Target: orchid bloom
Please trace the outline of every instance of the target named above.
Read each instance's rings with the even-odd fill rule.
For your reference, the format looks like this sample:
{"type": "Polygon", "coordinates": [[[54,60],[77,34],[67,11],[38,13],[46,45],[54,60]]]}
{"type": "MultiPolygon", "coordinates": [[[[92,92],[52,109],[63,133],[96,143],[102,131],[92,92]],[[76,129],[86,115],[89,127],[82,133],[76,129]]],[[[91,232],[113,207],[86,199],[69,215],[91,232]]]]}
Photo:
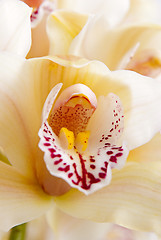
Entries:
{"type": "MultiPolygon", "coordinates": [[[[40,1],[36,1],[26,0],[25,2],[34,7],[36,2],[39,6],[40,7],[34,9],[31,17],[32,31],[32,44],[31,49],[27,57],[38,57],[48,55],[49,51],[49,41],[46,32],[46,25],[47,17],[53,12],[57,10],[64,10],[72,12],[71,17],[75,13],[86,16],[86,20],[90,16],[104,16],[106,20],[106,28],[110,29],[118,26],[127,25],[136,25],[138,26],[144,23],[156,23],[160,22],[160,13],[157,0],[112,0],[114,1],[106,0],[46,0],[42,1],[42,5],[39,5],[40,1]],[[30,3],[33,2],[33,4],[30,3]],[[39,44],[36,43],[39,42],[39,44]]],[[[75,23],[75,30],[80,31],[84,24],[80,18],[78,18],[75,23]]],[[[59,18],[60,22],[64,19],[59,18]]],[[[57,23],[59,26],[59,21],[57,23]]],[[[66,27],[66,24],[63,26],[66,27]]]]}
{"type": "Polygon", "coordinates": [[[1,79],[0,86],[1,109],[0,114],[0,144],[11,165],[0,161],[0,212],[0,224],[1,230],[7,230],[16,225],[34,219],[48,211],[52,206],[54,201],[57,206],[67,213],[79,218],[88,219],[100,222],[113,222],[131,228],[160,233],[159,223],[161,222],[160,202],[161,190],[160,172],[161,164],[156,160],[143,162],[136,157],[138,164],[128,154],[129,149],[133,151],[151,140],[161,127],[161,114],[159,110],[161,103],[161,86],[159,82],[131,71],[123,70],[112,72],[102,63],[98,61],[90,61],[80,58],[66,57],[48,57],[28,60],[2,52],[0,56],[1,79]]]}
{"type": "Polygon", "coordinates": [[[95,59],[104,62],[110,70],[125,69],[132,70],[141,74],[155,78],[159,78],[161,74],[161,33],[161,25],[155,25],[144,24],[136,25],[127,25],[123,24],[114,28],[108,28],[108,21],[103,16],[99,17],[93,16],[91,17],[66,11],[58,11],[52,13],[49,17],[47,25],[47,30],[50,43],[50,47],[49,54],[52,55],[56,54],[60,55],[73,55],[86,58],[91,60],[95,59]],[[75,26],[75,22],[79,22],[79,25],[75,26]],[[97,32],[97,39],[95,36],[97,32]]]}
{"type": "Polygon", "coordinates": [[[1,10],[0,19],[0,50],[3,51],[7,51],[18,54],[18,55],[22,56],[26,56],[29,50],[30,50],[31,42],[31,28],[30,17],[32,10],[32,9],[22,2],[18,0],[1,0],[0,3],[0,12],[1,10]]]}

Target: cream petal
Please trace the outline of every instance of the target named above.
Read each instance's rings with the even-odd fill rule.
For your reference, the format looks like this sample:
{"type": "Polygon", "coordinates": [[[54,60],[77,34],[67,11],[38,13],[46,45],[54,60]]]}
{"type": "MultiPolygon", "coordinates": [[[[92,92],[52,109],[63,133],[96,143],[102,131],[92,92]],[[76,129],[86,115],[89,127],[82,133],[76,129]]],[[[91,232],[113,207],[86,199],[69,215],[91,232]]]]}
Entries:
{"type": "Polygon", "coordinates": [[[89,1],[81,0],[67,0],[69,1],[63,0],[58,0],[57,3],[57,8],[60,8],[70,10],[81,13],[89,13],[103,15],[107,18],[111,26],[115,25],[121,21],[128,11],[129,9],[130,1],[128,0],[123,0],[121,1],[117,0],[113,0],[112,2],[109,0],[87,0],[89,1]]]}
{"type": "Polygon", "coordinates": [[[161,234],[160,223],[161,225],[161,210],[160,206],[161,198],[161,181],[160,176],[161,166],[160,162],[148,162],[145,164],[138,164],[134,163],[128,164],[120,171],[114,171],[112,181],[110,185],[94,193],[89,196],[86,196],[75,190],[74,189],[69,192],[63,196],[55,198],[55,202],[60,209],[76,217],[101,222],[112,222],[130,228],[142,231],[150,231],[158,233],[156,234],[161,234]]]}
{"type": "Polygon", "coordinates": [[[149,49],[153,51],[161,49],[160,38],[161,40],[161,30],[160,26],[151,25],[129,26],[111,29],[107,28],[106,18],[101,17],[94,17],[89,19],[87,23],[80,33],[81,34],[77,35],[71,43],[69,50],[69,53],[78,56],[87,58],[91,60],[95,59],[99,60],[103,62],[107,65],[110,70],[114,70],[118,68],[126,55],[139,43],[138,52],[149,49]],[[95,37],[97,34],[97,38],[95,37]]]}
{"type": "Polygon", "coordinates": [[[12,227],[19,224],[29,221],[41,215],[47,211],[51,206],[51,197],[45,194],[39,186],[33,183],[27,179],[19,173],[12,167],[1,162],[0,163],[0,213],[1,211],[0,218],[0,229],[4,231],[8,231],[12,227]]]}
{"type": "Polygon", "coordinates": [[[1,10],[0,19],[0,37],[1,35],[0,44],[0,50],[12,52],[22,56],[26,56],[30,48],[31,44],[31,32],[30,17],[32,9],[30,8],[25,4],[20,1],[16,0],[1,0],[0,3],[0,12],[1,10]]]}
{"type": "Polygon", "coordinates": [[[161,134],[159,133],[158,133],[147,143],[137,148],[132,150],[129,155],[128,157],[128,161],[144,162],[149,161],[157,161],[155,160],[161,161],[161,134]]]}
{"type": "Polygon", "coordinates": [[[127,24],[125,25],[133,24],[133,25],[145,23],[151,23],[149,24],[155,23],[159,23],[161,22],[160,15],[160,10],[161,8],[158,0],[130,0],[130,8],[127,15],[125,17],[121,24],[127,24]]]}
{"type": "Polygon", "coordinates": [[[49,55],[54,55],[56,54],[63,55],[67,54],[70,44],[73,39],[80,32],[82,28],[85,24],[88,18],[88,16],[84,14],[79,14],[74,12],[60,11],[54,11],[49,17],[47,23],[47,31],[50,43],[49,55]]]}
{"type": "Polygon", "coordinates": [[[129,71],[121,70],[123,71],[117,71],[113,72],[113,77],[118,75],[121,83],[127,84],[129,88],[130,94],[129,96],[122,93],[117,93],[121,100],[124,108],[125,121],[125,125],[122,138],[127,141],[129,149],[133,149],[149,141],[161,128],[161,114],[159,110],[161,105],[161,96],[160,94],[161,90],[161,86],[160,82],[156,81],[152,78],[144,77],[136,73],[129,71]]]}
{"type": "Polygon", "coordinates": [[[48,212],[47,219],[49,224],[53,230],[55,234],[55,239],[64,240],[87,240],[91,239],[94,240],[98,240],[105,239],[106,234],[111,227],[112,224],[102,223],[96,223],[91,221],[78,219],[66,214],[59,209],[55,207],[52,211],[48,212]]]}
{"type": "MultiPolygon", "coordinates": [[[[101,95],[106,95],[110,92],[115,93],[120,99],[122,103],[125,117],[124,138],[127,142],[130,149],[137,147],[149,141],[154,136],[156,132],[160,131],[160,119],[161,115],[159,110],[161,98],[160,94],[161,90],[161,86],[159,82],[147,77],[142,76],[131,71],[123,70],[112,72],[110,72],[106,66],[100,62],[94,61],[89,62],[78,58],[60,59],[55,57],[50,59],[48,63],[48,60],[34,61],[37,68],[37,76],[33,76],[36,78],[41,78],[45,84],[45,79],[50,78],[49,82],[51,87],[51,82],[54,77],[54,84],[61,82],[63,83],[62,90],[73,84],[80,83],[87,85],[95,94],[97,98],[101,95]],[[42,75],[42,65],[42,63],[46,61],[46,64],[42,75]],[[143,123],[142,119],[145,119],[143,123]],[[50,62],[50,60],[55,62],[50,62]]],[[[43,86],[44,90],[47,88],[43,86]]]]}

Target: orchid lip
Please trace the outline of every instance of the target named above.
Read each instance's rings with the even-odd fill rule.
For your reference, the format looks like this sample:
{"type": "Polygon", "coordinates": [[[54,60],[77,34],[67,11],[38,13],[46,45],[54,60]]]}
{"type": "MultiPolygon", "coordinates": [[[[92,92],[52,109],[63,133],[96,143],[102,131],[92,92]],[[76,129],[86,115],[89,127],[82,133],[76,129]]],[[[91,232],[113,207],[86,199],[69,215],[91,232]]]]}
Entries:
{"type": "Polygon", "coordinates": [[[93,123],[91,121],[101,106],[100,104],[97,111],[97,100],[93,92],[88,87],[81,84],[76,84],[64,90],[57,99],[56,101],[47,101],[55,103],[52,106],[46,119],[44,120],[39,132],[40,139],[39,146],[41,150],[45,153],[44,158],[45,163],[48,170],[51,175],[64,179],[70,186],[78,189],[87,195],[97,190],[110,183],[111,177],[111,168],[119,168],[124,165],[128,152],[125,144],[122,146],[117,146],[116,143],[118,136],[121,136],[123,125],[123,116],[121,104],[119,98],[113,94],[109,94],[104,100],[109,102],[109,113],[113,115],[109,117],[113,120],[108,122],[110,129],[105,128],[105,132],[101,136],[95,137],[94,146],[91,137],[93,138],[92,128],[91,130],[90,127],[93,123]],[[111,111],[114,106],[115,110],[111,111]]]}

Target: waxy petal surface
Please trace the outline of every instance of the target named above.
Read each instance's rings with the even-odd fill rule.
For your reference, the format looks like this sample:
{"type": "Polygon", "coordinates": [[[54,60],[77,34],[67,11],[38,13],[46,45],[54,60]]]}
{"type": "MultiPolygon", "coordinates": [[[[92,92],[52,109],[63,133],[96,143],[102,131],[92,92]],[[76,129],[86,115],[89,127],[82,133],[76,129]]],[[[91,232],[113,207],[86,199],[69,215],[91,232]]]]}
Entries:
{"type": "Polygon", "coordinates": [[[119,67],[120,63],[126,54],[133,48],[138,44],[139,45],[135,52],[145,51],[149,49],[152,51],[159,50],[161,49],[160,38],[161,40],[161,30],[160,26],[151,25],[129,26],[111,29],[103,28],[101,27],[105,25],[105,19],[101,18],[96,18],[90,19],[80,33],[72,42],[69,49],[69,54],[71,54],[87,58],[92,60],[95,59],[99,60],[103,62],[107,65],[110,70],[115,70],[119,67]],[[96,32],[97,34],[97,38],[95,38],[96,32]]]}
{"type": "Polygon", "coordinates": [[[0,50],[4,51],[8,51],[22,56],[26,56],[30,48],[31,44],[31,30],[30,17],[32,10],[31,8],[30,8],[25,4],[20,1],[16,0],[1,0],[0,3],[0,12],[1,10],[0,19],[0,50]]]}
{"type": "Polygon", "coordinates": [[[1,211],[0,218],[0,229],[4,231],[8,231],[12,227],[19,224],[24,223],[38,217],[46,212],[51,206],[51,198],[43,192],[41,188],[23,176],[12,167],[8,165],[3,163],[0,160],[0,213],[1,211]]]}
{"type": "Polygon", "coordinates": [[[128,164],[120,171],[114,171],[112,181],[110,185],[94,193],[88,197],[73,189],[68,193],[61,197],[55,198],[56,204],[64,211],[76,217],[92,220],[100,222],[112,222],[130,228],[143,231],[150,231],[158,233],[156,234],[161,234],[160,223],[161,225],[161,210],[160,206],[161,196],[161,180],[160,178],[161,164],[156,162],[154,163],[138,164],[134,163],[128,164]]]}

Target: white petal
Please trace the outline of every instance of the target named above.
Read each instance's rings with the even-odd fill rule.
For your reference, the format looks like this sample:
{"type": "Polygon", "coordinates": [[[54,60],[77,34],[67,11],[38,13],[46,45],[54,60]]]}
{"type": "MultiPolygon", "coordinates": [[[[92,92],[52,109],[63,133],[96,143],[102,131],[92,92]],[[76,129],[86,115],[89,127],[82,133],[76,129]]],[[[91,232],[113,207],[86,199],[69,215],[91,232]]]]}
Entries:
{"type": "Polygon", "coordinates": [[[25,4],[20,1],[16,0],[1,0],[0,3],[0,37],[1,35],[0,42],[0,50],[7,51],[18,54],[19,55],[26,56],[30,48],[31,42],[31,33],[30,16],[32,9],[30,8],[25,4]]]}
{"type": "Polygon", "coordinates": [[[130,6],[129,0],[125,0],[121,1],[117,0],[109,1],[111,0],[87,0],[89,1],[83,0],[67,0],[69,1],[63,0],[58,0],[57,3],[57,7],[66,9],[71,10],[82,13],[90,13],[102,15],[104,14],[112,26],[116,24],[122,20],[122,19],[126,14],[129,8],[129,4],[130,6]]]}

